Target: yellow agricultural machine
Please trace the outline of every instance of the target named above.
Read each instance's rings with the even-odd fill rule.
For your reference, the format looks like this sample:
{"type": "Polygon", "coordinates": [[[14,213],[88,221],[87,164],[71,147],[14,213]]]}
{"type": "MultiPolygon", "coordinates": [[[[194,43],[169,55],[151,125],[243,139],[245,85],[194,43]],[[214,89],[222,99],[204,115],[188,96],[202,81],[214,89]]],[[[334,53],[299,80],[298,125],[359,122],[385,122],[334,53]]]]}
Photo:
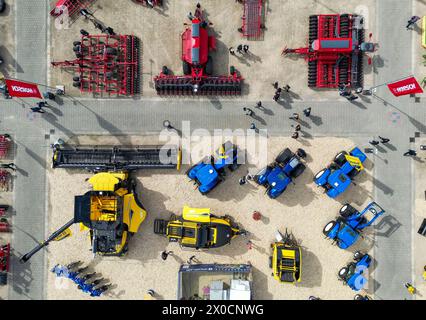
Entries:
{"type": "Polygon", "coordinates": [[[283,237],[278,231],[277,236],[277,241],[271,244],[272,252],[272,256],[269,257],[269,265],[273,271],[272,276],[281,283],[292,283],[294,284],[301,281],[302,265],[302,256],[301,247],[297,243],[293,235],[288,233],[286,229],[286,233],[283,237]]]}
{"type": "Polygon", "coordinates": [[[181,246],[199,249],[215,248],[230,244],[231,240],[240,235],[245,235],[247,232],[234,224],[229,216],[219,217],[211,214],[211,210],[207,208],[191,208],[184,205],[182,217],[172,215],[169,221],[158,219],[154,220],[154,233],[166,236],[170,242],[179,242],[181,246]]]}
{"type": "Polygon", "coordinates": [[[123,255],[127,252],[129,239],[138,231],[141,224],[146,218],[147,213],[143,206],[136,196],[134,181],[129,177],[128,173],[120,172],[111,173],[107,172],[102,172],[90,177],[89,182],[92,186],[92,190],[81,196],[76,196],[75,201],[74,218],[55,232],[47,239],[21,258],[21,262],[26,262],[37,252],[47,245],[52,241],[63,239],[65,235],[69,235],[69,227],[75,223],[80,223],[80,231],[88,230],[91,244],[91,249],[94,255],[117,256],[123,255]]]}

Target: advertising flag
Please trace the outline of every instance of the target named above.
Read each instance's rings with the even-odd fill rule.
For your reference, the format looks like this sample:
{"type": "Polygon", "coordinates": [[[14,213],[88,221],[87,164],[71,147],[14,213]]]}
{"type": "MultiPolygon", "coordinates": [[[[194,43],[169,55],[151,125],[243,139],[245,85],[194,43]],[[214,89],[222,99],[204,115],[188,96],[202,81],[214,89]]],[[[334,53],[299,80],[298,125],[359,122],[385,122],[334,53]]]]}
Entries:
{"type": "Polygon", "coordinates": [[[20,81],[18,80],[6,79],[6,84],[8,91],[9,95],[13,97],[30,98],[37,98],[42,99],[42,97],[39,90],[37,85],[36,84],[20,81]]]}
{"type": "Polygon", "coordinates": [[[423,90],[417,81],[414,77],[410,77],[405,79],[394,82],[387,85],[392,94],[397,97],[399,96],[418,93],[423,93],[423,90]]]}

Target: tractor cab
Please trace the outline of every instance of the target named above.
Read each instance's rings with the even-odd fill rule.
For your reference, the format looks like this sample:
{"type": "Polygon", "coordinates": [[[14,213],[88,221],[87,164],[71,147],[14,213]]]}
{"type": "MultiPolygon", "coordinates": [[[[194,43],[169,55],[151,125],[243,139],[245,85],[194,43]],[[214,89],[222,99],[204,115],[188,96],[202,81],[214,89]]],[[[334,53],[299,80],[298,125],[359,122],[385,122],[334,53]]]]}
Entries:
{"type": "Polygon", "coordinates": [[[158,219],[154,220],[154,233],[166,236],[170,242],[179,242],[183,247],[200,248],[215,248],[223,246],[230,243],[232,239],[239,235],[246,233],[231,222],[230,217],[217,217],[211,214],[209,208],[192,208],[184,206],[182,217],[172,216],[169,221],[158,219]]]}

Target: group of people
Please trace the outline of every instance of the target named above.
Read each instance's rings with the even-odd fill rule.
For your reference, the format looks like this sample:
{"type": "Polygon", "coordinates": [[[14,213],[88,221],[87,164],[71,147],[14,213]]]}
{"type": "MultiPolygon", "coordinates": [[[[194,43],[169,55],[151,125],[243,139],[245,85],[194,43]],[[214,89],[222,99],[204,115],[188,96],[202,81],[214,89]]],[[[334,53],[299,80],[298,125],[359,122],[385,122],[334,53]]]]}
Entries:
{"type": "Polygon", "coordinates": [[[235,49],[232,47],[229,48],[229,52],[230,54],[235,56],[237,51],[238,54],[242,55],[247,54],[249,51],[249,46],[245,44],[246,45],[240,44],[239,44],[236,49],[236,51],[235,53],[235,49]]]}
{"type": "MultiPolygon", "coordinates": [[[[299,137],[299,133],[301,130],[301,126],[299,122],[300,118],[300,117],[299,113],[293,113],[292,116],[289,117],[290,120],[294,120],[296,123],[296,125],[292,125],[293,128],[294,126],[294,131],[291,137],[294,139],[298,139],[299,137]]],[[[310,117],[312,108],[310,107],[303,109],[303,113],[306,117],[310,117]]]]}
{"type": "Polygon", "coordinates": [[[63,277],[67,278],[71,280],[76,284],[77,284],[77,288],[85,293],[89,293],[91,297],[97,297],[101,296],[104,292],[108,290],[111,284],[101,284],[105,280],[102,278],[98,278],[96,272],[90,273],[86,273],[88,267],[80,267],[82,261],[78,261],[69,264],[65,266],[57,264],[53,267],[51,271],[58,277],[63,277]]]}
{"type": "Polygon", "coordinates": [[[275,93],[273,97],[273,99],[276,103],[280,98],[282,93],[283,92],[289,93],[291,88],[288,84],[283,87],[284,88],[279,87],[279,83],[277,82],[273,83],[273,85],[275,89],[275,93]]]}
{"type": "MultiPolygon", "coordinates": [[[[89,19],[93,24],[95,28],[99,30],[103,33],[110,35],[115,35],[114,29],[108,26],[106,26],[95,18],[93,14],[94,13],[89,12],[86,8],[84,8],[80,10],[80,14],[86,19],[89,19]]],[[[82,30],[80,31],[82,35],[90,35],[84,30],[82,30]]]]}
{"type": "Polygon", "coordinates": [[[352,101],[358,99],[359,97],[353,94],[350,85],[346,85],[342,84],[338,87],[339,94],[340,96],[345,97],[348,101],[352,101]]]}

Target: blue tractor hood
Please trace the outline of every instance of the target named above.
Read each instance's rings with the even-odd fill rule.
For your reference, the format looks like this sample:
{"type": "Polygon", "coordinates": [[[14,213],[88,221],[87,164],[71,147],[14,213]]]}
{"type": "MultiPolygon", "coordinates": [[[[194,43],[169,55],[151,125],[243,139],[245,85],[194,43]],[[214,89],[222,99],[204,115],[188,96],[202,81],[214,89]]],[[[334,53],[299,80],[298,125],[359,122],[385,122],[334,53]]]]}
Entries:
{"type": "Polygon", "coordinates": [[[339,219],[338,218],[336,225],[329,232],[327,236],[331,239],[335,240],[339,248],[344,249],[346,249],[353,245],[358,239],[360,235],[360,234],[349,225],[347,224],[343,221],[339,219]]]}
{"type": "Polygon", "coordinates": [[[197,171],[196,176],[197,179],[202,186],[206,185],[206,186],[217,180],[218,176],[218,174],[216,170],[211,164],[206,164],[208,165],[205,165],[197,171]]]}
{"type": "Polygon", "coordinates": [[[275,198],[280,195],[291,182],[291,178],[288,177],[284,172],[280,166],[277,166],[270,172],[267,178],[267,179],[269,186],[268,194],[271,198],[275,198]]]}
{"type": "Polygon", "coordinates": [[[351,179],[341,170],[340,169],[331,173],[328,178],[328,182],[331,186],[333,188],[327,191],[327,195],[331,198],[335,198],[336,197],[342,193],[348,188],[351,183],[351,179]]]}

